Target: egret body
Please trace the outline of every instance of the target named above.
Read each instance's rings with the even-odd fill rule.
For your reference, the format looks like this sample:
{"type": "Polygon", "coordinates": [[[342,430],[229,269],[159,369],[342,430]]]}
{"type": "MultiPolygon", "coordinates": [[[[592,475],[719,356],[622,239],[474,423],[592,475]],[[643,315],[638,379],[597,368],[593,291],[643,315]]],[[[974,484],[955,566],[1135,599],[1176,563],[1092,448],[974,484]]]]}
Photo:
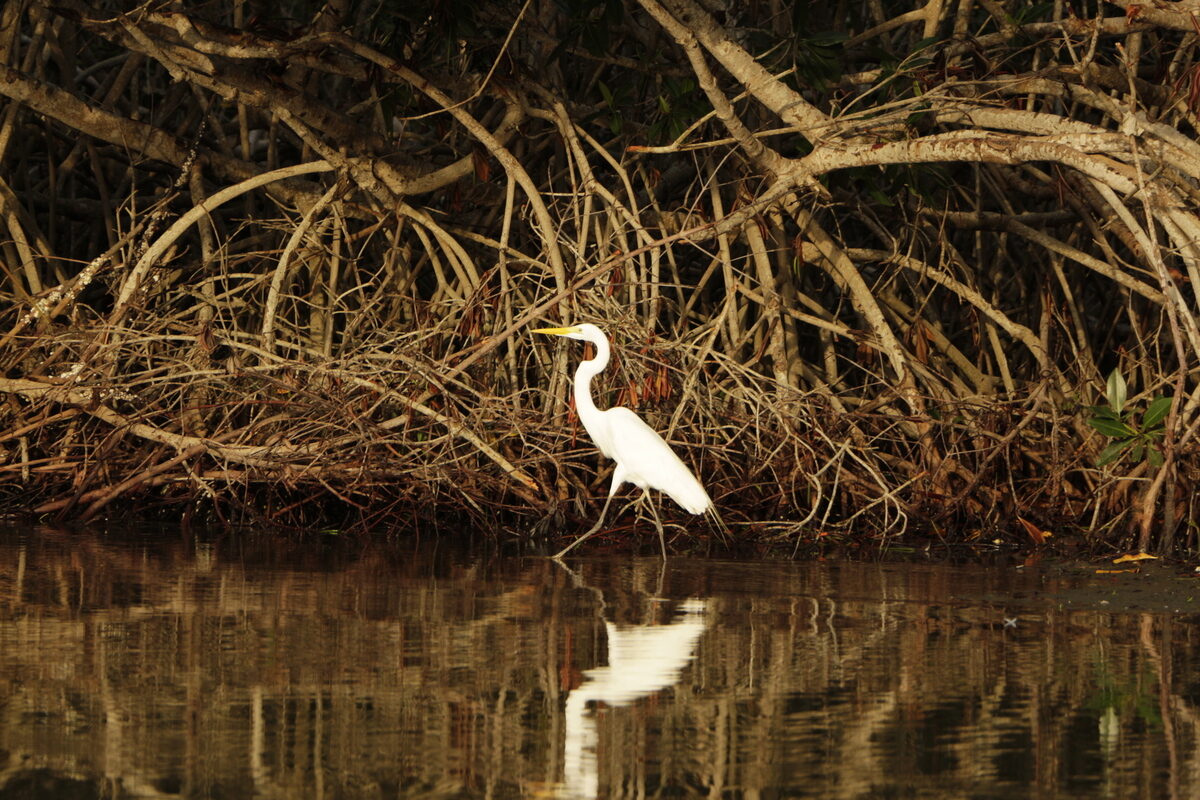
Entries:
{"type": "MultiPolygon", "coordinates": [[[[601,329],[589,322],[575,326],[537,329],[533,333],[557,335],[588,342],[596,347],[596,356],[580,363],[575,373],[573,390],[577,414],[589,435],[602,453],[616,463],[608,496],[595,525],[554,557],[561,558],[600,529],[613,497],[623,484],[631,483],[644,491],[641,499],[649,501],[649,489],[655,489],[668,495],[680,506],[692,514],[701,514],[712,510],[712,502],[701,483],[661,436],[627,407],[617,407],[601,410],[596,407],[591,394],[591,380],[607,367],[611,355],[608,339],[601,329]]],[[[648,502],[660,539],[664,555],[666,551],[663,529],[653,502],[648,502]]]]}

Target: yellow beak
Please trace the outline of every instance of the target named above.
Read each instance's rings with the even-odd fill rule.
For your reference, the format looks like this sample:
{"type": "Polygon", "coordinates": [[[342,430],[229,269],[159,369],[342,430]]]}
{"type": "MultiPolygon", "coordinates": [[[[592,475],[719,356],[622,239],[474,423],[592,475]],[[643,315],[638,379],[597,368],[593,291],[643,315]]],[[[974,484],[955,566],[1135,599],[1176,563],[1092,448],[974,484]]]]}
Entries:
{"type": "Polygon", "coordinates": [[[532,333],[556,335],[566,335],[579,332],[577,327],[555,327],[553,328],[530,329],[532,333]]]}

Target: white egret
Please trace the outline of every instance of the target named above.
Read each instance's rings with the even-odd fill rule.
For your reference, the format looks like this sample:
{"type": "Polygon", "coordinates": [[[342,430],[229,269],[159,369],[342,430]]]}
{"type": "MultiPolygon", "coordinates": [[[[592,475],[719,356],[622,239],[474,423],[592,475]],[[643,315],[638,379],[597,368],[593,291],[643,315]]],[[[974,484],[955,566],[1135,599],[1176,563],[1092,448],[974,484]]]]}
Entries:
{"type": "Polygon", "coordinates": [[[666,551],[663,529],[654,505],[649,500],[649,489],[653,488],[666,494],[691,514],[702,514],[713,509],[712,502],[704,488],[684,462],[674,453],[665,440],[630,409],[616,406],[602,411],[595,406],[590,389],[591,380],[606,368],[610,359],[609,341],[603,331],[593,324],[585,323],[576,326],[535,329],[531,332],[562,336],[591,343],[597,348],[596,356],[580,363],[575,373],[573,390],[577,413],[589,435],[602,453],[616,462],[608,495],[599,519],[592,528],[553,557],[560,558],[600,530],[613,496],[624,483],[631,483],[643,490],[641,500],[646,500],[652,513],[664,555],[666,551]]]}

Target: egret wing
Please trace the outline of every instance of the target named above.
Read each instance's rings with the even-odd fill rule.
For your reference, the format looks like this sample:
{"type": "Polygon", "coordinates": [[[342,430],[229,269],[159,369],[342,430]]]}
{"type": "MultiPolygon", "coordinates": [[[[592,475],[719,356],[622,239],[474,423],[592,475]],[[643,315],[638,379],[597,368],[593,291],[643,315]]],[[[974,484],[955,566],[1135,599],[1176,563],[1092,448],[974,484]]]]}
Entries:
{"type": "Polygon", "coordinates": [[[687,466],[670,447],[663,438],[631,410],[622,406],[605,410],[607,441],[602,450],[624,468],[626,480],[642,488],[654,488],[668,495],[687,511],[694,514],[702,513],[711,507],[711,501],[703,487],[687,466]]]}

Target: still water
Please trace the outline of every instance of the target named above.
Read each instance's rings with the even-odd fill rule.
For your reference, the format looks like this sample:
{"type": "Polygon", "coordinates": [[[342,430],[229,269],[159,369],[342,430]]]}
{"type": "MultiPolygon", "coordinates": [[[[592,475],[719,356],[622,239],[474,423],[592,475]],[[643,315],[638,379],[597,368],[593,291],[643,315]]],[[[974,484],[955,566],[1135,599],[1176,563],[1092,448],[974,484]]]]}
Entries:
{"type": "Polygon", "coordinates": [[[0,533],[0,796],[49,797],[508,798],[739,797],[872,798],[1189,798],[1200,796],[1200,594],[1182,570],[1152,575],[1014,562],[985,566],[938,563],[740,562],[624,557],[579,558],[568,569],[542,558],[452,552],[431,544],[312,537],[298,541],[231,533],[198,538],[169,533],[138,539],[42,529],[0,533]]]}

